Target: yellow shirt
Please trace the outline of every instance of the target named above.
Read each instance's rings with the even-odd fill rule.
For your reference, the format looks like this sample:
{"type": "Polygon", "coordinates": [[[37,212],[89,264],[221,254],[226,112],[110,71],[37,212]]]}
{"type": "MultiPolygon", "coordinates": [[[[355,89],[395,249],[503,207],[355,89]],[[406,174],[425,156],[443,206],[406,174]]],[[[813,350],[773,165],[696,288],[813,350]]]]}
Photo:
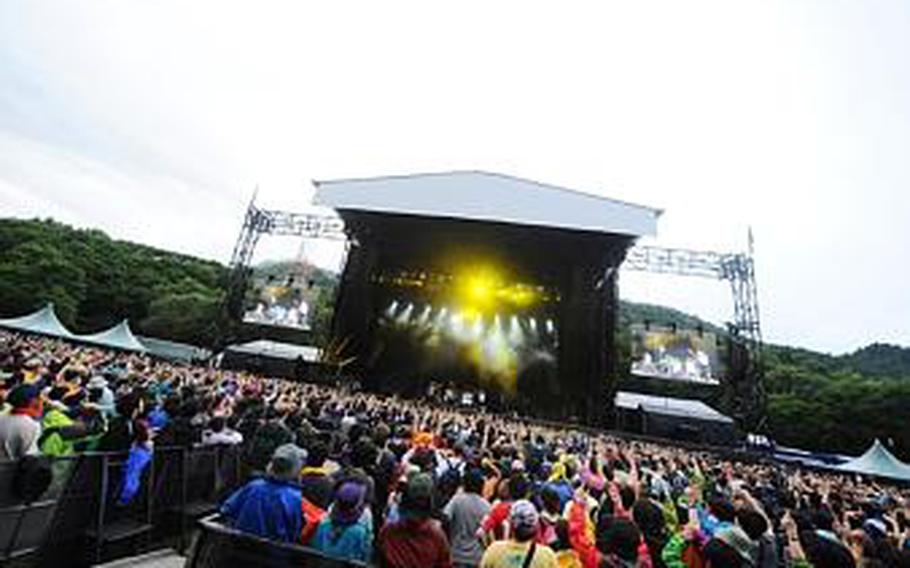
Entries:
{"type": "Polygon", "coordinates": [[[573,550],[569,549],[567,550],[563,550],[555,554],[559,568],[584,568],[577,553],[573,550]]]}
{"type": "MultiPolygon", "coordinates": [[[[485,552],[482,558],[480,568],[522,568],[530,546],[530,541],[522,543],[511,540],[503,540],[492,543],[485,552]]],[[[547,546],[538,544],[529,568],[558,568],[556,556],[552,549],[547,546]]]]}

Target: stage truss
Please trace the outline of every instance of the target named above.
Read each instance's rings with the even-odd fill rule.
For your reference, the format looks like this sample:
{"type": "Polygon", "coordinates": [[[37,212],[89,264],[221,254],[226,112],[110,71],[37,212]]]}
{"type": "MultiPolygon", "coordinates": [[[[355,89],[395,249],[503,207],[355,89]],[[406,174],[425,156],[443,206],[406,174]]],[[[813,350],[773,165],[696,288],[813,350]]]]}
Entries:
{"type": "Polygon", "coordinates": [[[734,310],[733,321],[727,324],[731,344],[729,378],[724,383],[727,406],[739,423],[750,431],[763,431],[765,424],[766,394],[764,389],[762,359],[762,340],[752,244],[751,231],[749,237],[749,249],[747,253],[727,253],[647,246],[636,246],[629,249],[626,259],[621,268],[628,270],[728,281],[732,293],[734,310]]]}
{"type": "MultiPolygon", "coordinates": [[[[728,253],[648,246],[633,246],[628,251],[622,269],[727,281],[731,288],[734,312],[732,322],[728,323],[731,352],[730,376],[726,384],[727,406],[741,425],[751,431],[761,431],[764,425],[765,409],[765,396],[761,358],[762,342],[752,246],[750,233],[749,251],[745,253],[728,253]]],[[[343,220],[336,216],[262,209],[251,202],[246,212],[243,225],[232,254],[226,307],[230,316],[238,320],[242,317],[245,292],[252,272],[251,264],[256,245],[263,234],[311,239],[329,239],[350,244],[343,220]]]]}

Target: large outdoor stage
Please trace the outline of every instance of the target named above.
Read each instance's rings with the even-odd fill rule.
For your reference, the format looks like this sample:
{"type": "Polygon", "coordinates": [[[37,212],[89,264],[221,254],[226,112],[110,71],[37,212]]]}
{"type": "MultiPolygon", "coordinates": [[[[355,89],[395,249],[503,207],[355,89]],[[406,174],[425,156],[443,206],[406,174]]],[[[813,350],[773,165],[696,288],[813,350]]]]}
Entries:
{"type": "Polygon", "coordinates": [[[518,406],[542,415],[596,424],[606,419],[603,408],[610,408],[616,383],[614,334],[617,312],[617,275],[628,249],[639,236],[655,234],[659,210],[502,175],[478,172],[450,173],[318,182],[315,203],[333,208],[342,216],[351,246],[344,269],[333,321],[333,336],[343,341],[348,355],[355,356],[355,371],[374,389],[419,392],[430,381],[472,383],[503,393],[518,406]]]}

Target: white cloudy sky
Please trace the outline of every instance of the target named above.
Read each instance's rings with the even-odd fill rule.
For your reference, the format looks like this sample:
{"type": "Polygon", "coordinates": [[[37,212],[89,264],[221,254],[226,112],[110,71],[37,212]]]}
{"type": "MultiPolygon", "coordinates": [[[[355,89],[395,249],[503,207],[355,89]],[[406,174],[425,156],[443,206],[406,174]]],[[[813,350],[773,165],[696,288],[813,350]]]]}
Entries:
{"type": "MultiPolygon", "coordinates": [[[[747,226],[753,226],[765,338],[839,353],[878,339],[910,345],[907,246],[910,242],[910,3],[903,1],[646,1],[606,3],[456,2],[444,7],[428,2],[53,2],[0,0],[0,216],[51,216],[76,225],[99,227],[118,237],[227,261],[244,207],[257,183],[263,204],[297,210],[307,207],[311,180],[454,169],[488,169],[587,190],[665,208],[656,243],[728,250],[744,249],[747,226]]],[[[720,322],[733,311],[727,289],[721,284],[624,274],[621,293],[627,298],[670,303],[720,322]]]]}

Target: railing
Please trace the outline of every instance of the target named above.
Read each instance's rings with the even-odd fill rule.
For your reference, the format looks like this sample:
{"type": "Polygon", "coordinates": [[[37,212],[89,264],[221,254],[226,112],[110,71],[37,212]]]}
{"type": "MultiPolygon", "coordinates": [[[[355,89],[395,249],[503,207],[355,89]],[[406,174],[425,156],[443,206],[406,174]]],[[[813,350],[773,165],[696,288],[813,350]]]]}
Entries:
{"type": "Polygon", "coordinates": [[[143,473],[139,490],[127,504],[118,503],[127,453],[87,453],[65,457],[48,459],[54,476],[50,486],[36,501],[24,502],[16,493],[13,482],[18,462],[0,462],[0,566],[17,565],[50,565],[73,566],[88,565],[147,549],[154,542],[176,542],[178,548],[187,548],[193,524],[197,519],[216,510],[221,499],[241,483],[241,449],[233,447],[196,447],[192,448],[155,448],[151,465],[143,473]]]}
{"type": "Polygon", "coordinates": [[[198,521],[199,533],[185,564],[186,568],[209,568],[229,566],[242,566],[246,568],[270,568],[292,566],[304,566],[308,568],[365,568],[369,565],[360,562],[348,561],[330,557],[314,549],[300,545],[271,541],[233,529],[221,523],[216,515],[198,521]]]}

